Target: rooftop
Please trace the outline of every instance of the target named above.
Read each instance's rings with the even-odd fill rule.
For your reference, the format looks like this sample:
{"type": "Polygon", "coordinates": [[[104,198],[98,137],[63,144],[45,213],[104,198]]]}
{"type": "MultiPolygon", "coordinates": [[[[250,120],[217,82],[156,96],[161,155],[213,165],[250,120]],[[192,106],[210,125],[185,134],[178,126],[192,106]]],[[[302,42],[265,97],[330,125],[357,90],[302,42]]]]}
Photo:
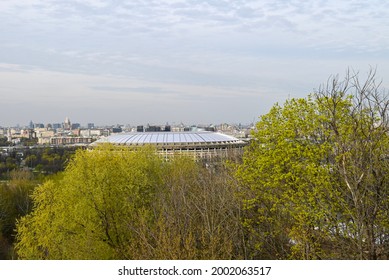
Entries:
{"type": "Polygon", "coordinates": [[[190,145],[225,144],[237,144],[243,142],[235,137],[216,132],[202,131],[198,131],[194,132],[192,131],[190,132],[138,132],[118,134],[114,134],[96,141],[95,144],[104,143],[109,143],[125,145],[142,145],[146,144],[167,145],[177,145],[181,144],[190,145]]]}

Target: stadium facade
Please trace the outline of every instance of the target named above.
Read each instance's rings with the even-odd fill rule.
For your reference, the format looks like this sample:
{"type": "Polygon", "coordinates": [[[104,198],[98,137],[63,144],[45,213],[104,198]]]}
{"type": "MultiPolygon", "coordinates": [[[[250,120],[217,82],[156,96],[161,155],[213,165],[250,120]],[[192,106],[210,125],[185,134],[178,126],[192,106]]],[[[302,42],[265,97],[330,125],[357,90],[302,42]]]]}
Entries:
{"type": "Polygon", "coordinates": [[[95,146],[104,143],[110,143],[114,145],[136,147],[147,145],[155,146],[158,152],[167,158],[179,154],[183,154],[192,156],[199,160],[205,159],[223,158],[236,155],[241,154],[246,143],[239,139],[231,136],[216,132],[206,131],[200,131],[178,132],[163,131],[159,132],[136,132],[119,134],[115,134],[102,138],[90,145],[95,146]]]}

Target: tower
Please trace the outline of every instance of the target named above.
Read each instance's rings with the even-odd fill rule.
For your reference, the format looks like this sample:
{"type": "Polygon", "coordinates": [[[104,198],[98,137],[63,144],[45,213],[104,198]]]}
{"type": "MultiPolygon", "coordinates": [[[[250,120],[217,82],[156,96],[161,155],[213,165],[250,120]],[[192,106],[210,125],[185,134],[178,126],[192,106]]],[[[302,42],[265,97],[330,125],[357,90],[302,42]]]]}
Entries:
{"type": "Polygon", "coordinates": [[[65,119],[64,126],[63,126],[65,130],[70,130],[71,128],[71,123],[69,118],[67,116],[65,119]]]}

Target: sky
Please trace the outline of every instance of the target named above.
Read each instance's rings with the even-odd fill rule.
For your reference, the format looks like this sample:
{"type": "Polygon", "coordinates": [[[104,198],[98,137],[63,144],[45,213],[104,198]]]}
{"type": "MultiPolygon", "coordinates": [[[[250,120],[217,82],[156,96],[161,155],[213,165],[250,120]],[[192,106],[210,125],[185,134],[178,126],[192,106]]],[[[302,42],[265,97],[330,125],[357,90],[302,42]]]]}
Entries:
{"type": "Polygon", "coordinates": [[[145,0],[0,0],[0,126],[27,125],[31,120],[35,123],[60,123],[68,116],[72,122],[84,124],[91,122],[101,125],[120,124],[193,124],[248,123],[257,121],[259,116],[268,112],[274,103],[282,103],[288,98],[305,97],[326,82],[331,75],[343,77],[348,68],[366,74],[372,67],[377,69],[377,77],[383,81],[381,88],[388,88],[389,81],[389,1],[375,0],[314,0],[310,1],[294,0],[145,0]]]}

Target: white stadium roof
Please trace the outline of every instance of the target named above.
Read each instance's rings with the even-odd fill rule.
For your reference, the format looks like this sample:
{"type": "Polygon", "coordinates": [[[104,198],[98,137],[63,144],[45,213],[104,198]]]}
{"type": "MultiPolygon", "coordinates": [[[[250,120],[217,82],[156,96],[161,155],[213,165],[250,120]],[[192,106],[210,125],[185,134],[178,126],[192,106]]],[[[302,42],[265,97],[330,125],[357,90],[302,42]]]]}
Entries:
{"type": "Polygon", "coordinates": [[[216,132],[202,131],[196,132],[139,132],[115,134],[109,136],[101,139],[93,143],[95,144],[104,143],[109,143],[121,145],[144,145],[148,144],[155,145],[199,145],[201,146],[211,144],[241,144],[242,141],[234,137],[216,132]]]}

